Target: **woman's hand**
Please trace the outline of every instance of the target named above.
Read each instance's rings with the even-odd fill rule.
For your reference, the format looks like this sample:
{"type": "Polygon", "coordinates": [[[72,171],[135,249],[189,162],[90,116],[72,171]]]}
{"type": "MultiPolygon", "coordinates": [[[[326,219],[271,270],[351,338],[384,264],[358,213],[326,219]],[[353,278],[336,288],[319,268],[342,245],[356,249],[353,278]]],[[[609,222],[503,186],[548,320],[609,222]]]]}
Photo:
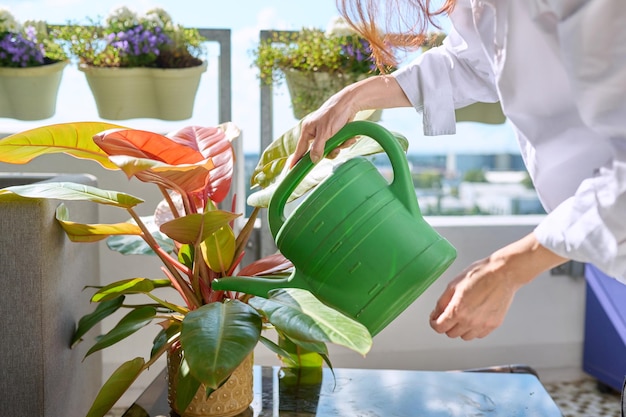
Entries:
{"type": "Polygon", "coordinates": [[[452,338],[460,337],[465,340],[485,337],[502,324],[515,295],[518,289],[531,281],[542,272],[567,261],[539,244],[532,233],[524,238],[471,265],[452,281],[439,299],[430,317],[431,328],[452,338]]]}
{"type": "MultiPolygon", "coordinates": [[[[326,142],[340,130],[344,125],[353,120],[358,111],[369,109],[382,109],[396,107],[406,107],[411,105],[398,83],[392,76],[385,75],[367,78],[345,88],[331,97],[317,110],[306,117],[302,123],[301,133],[291,162],[290,169],[310,149],[311,158],[314,163],[318,162],[323,156],[326,142]]],[[[339,154],[340,149],[352,145],[355,140],[348,140],[341,146],[330,153],[327,157],[332,158],[339,154]]]]}
{"type": "MultiPolygon", "coordinates": [[[[351,102],[352,86],[349,86],[332,96],[317,110],[306,116],[302,123],[300,136],[295,151],[291,160],[291,168],[310,149],[311,160],[316,163],[323,157],[325,144],[327,140],[336,134],[344,125],[353,120],[358,110],[351,102]]],[[[340,149],[349,146],[354,143],[354,140],[349,140],[329,153],[328,158],[334,158],[339,153],[340,149]]]]}
{"type": "Polygon", "coordinates": [[[515,293],[520,286],[512,276],[505,272],[505,264],[486,258],[474,263],[448,284],[447,288],[439,299],[430,317],[430,324],[436,332],[443,333],[452,338],[460,337],[465,340],[484,337],[501,325],[514,297],[515,293]]]}

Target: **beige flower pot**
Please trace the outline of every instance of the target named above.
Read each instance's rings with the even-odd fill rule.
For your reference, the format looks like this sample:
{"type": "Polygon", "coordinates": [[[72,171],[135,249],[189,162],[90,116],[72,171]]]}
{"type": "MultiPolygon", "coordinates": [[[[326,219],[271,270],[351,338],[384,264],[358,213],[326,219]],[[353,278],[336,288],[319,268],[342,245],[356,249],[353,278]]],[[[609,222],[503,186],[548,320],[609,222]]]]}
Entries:
{"type": "Polygon", "coordinates": [[[240,414],[248,409],[253,400],[253,354],[249,355],[233,373],[227,381],[207,398],[205,385],[200,386],[192,401],[186,410],[177,410],[175,406],[176,390],[176,375],[180,366],[181,357],[179,349],[168,353],[168,400],[172,409],[182,417],[232,417],[240,414]]]}
{"type": "Polygon", "coordinates": [[[195,99],[202,73],[207,70],[207,62],[195,67],[175,69],[147,68],[106,68],[81,65],[78,70],[84,72],[95,100],[99,116],[105,119],[114,120],[120,120],[136,118],[153,118],[165,120],[183,120],[192,117],[195,99]]]}
{"type": "Polygon", "coordinates": [[[0,117],[12,118],[22,120],[37,120],[49,118],[55,114],[56,108],[57,95],[63,71],[68,62],[64,61],[51,64],[26,68],[16,68],[0,67],[0,117]]]}
{"type": "Polygon", "coordinates": [[[499,102],[491,103],[478,102],[462,108],[460,108],[455,110],[456,122],[468,121],[490,124],[503,124],[506,120],[499,102]]]}
{"type": "MultiPolygon", "coordinates": [[[[285,79],[291,98],[294,117],[297,119],[301,119],[311,112],[316,110],[329,98],[335,93],[347,86],[368,77],[368,74],[346,74],[310,71],[302,71],[291,69],[284,71],[285,79]]],[[[375,121],[380,120],[381,112],[379,109],[369,120],[375,121]]]]}

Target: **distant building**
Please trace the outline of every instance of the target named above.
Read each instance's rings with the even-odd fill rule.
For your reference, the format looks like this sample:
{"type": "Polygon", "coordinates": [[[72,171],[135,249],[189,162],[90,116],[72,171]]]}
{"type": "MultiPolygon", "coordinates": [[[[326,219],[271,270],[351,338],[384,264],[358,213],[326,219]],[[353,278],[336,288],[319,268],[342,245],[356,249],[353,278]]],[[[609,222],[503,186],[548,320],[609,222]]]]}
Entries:
{"type": "Polygon", "coordinates": [[[463,182],[459,185],[458,192],[458,197],[461,203],[466,207],[476,207],[481,213],[499,215],[524,214],[536,214],[545,213],[534,189],[528,189],[521,183],[477,183],[463,182]]]}
{"type": "MultiPolygon", "coordinates": [[[[440,155],[407,154],[410,170],[415,174],[426,171],[441,172],[442,178],[441,188],[427,189],[416,189],[419,204],[424,214],[437,215],[489,214],[495,215],[544,213],[535,191],[526,187],[522,182],[527,175],[521,156],[516,154],[484,155],[474,154],[440,155]],[[462,181],[466,172],[475,170],[484,171],[487,182],[474,183],[462,181]]],[[[391,180],[394,173],[387,157],[382,154],[369,157],[386,179],[391,180]]],[[[250,177],[259,160],[259,154],[246,154],[244,158],[247,196],[252,192],[249,188],[250,177]]],[[[252,209],[248,206],[246,215],[249,215],[252,209]]]]}

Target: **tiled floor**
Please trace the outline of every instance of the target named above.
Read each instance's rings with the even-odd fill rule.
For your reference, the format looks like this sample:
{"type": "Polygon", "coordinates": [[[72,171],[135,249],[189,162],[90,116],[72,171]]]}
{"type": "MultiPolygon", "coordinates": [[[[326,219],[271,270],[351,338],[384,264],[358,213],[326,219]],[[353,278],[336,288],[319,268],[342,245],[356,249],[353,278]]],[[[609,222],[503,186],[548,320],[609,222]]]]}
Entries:
{"type": "Polygon", "coordinates": [[[591,378],[585,378],[576,381],[572,381],[555,383],[544,384],[546,388],[563,413],[563,417],[620,417],[621,413],[620,408],[621,404],[620,395],[617,391],[601,392],[598,388],[596,380],[591,378]]]}
{"type": "MultiPolygon", "coordinates": [[[[620,417],[620,395],[617,391],[602,392],[598,389],[596,380],[589,378],[584,378],[576,381],[572,381],[543,384],[563,413],[563,417],[620,417]]],[[[123,409],[115,409],[105,417],[120,417],[123,413],[123,409]]]]}

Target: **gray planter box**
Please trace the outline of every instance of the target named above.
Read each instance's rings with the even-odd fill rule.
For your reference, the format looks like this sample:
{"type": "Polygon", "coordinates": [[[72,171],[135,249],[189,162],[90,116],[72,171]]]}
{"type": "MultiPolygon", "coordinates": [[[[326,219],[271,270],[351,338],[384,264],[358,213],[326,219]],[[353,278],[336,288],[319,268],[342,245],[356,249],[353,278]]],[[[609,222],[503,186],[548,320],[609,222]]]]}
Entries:
{"type": "MultiPolygon", "coordinates": [[[[86,342],[73,349],[69,348],[71,336],[79,318],[93,309],[88,300],[88,294],[82,291],[85,285],[99,285],[98,245],[71,243],[54,218],[59,201],[16,198],[11,201],[0,203],[0,280],[2,287],[0,294],[0,316],[2,320],[0,343],[0,409],[3,415],[26,417],[81,417],[86,414],[102,382],[102,358],[97,353],[83,360],[88,347],[86,342]]],[[[45,180],[78,182],[95,185],[95,177],[87,175],[60,176],[53,174],[0,174],[0,188],[45,180]]],[[[97,205],[90,203],[67,202],[73,220],[97,223],[97,205]]]]}

